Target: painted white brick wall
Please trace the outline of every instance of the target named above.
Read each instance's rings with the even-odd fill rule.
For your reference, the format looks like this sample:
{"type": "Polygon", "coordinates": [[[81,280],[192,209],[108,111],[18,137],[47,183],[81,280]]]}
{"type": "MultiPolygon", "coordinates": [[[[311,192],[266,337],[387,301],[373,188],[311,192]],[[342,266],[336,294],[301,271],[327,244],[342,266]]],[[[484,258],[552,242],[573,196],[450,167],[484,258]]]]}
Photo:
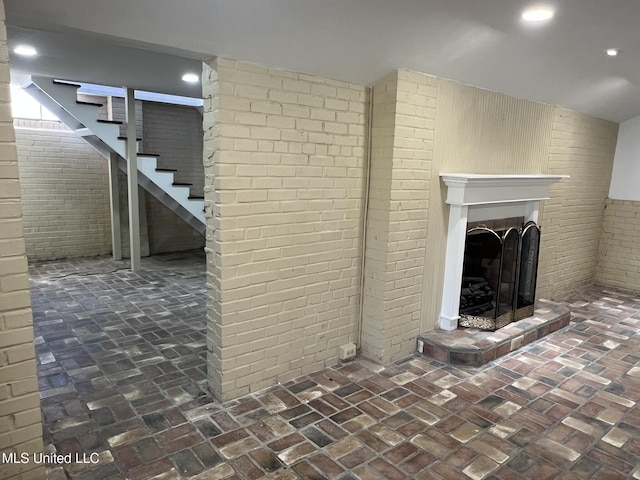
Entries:
{"type": "Polygon", "coordinates": [[[16,136],[21,182],[27,255],[31,261],[36,260],[90,256],[109,254],[111,248],[108,179],[107,161],[83,140],[66,128],[42,129],[52,122],[26,121],[22,120],[21,127],[16,128],[16,136]]]}
{"type": "MultiPolygon", "coordinates": [[[[111,250],[107,161],[90,146],[59,122],[20,119],[15,121],[21,170],[27,251],[30,260],[82,257],[109,254],[111,250]]],[[[154,198],[140,188],[142,255],[201,248],[205,245],[202,236],[154,198]]],[[[192,181],[200,167],[199,184],[203,185],[201,117],[197,111],[184,113],[178,106],[179,115],[173,114],[159,122],[156,117],[166,110],[152,111],[149,129],[157,139],[166,134],[152,127],[158,124],[173,125],[173,135],[167,135],[161,147],[175,153],[181,151],[189,157],[190,178],[177,181],[192,181]],[[182,137],[193,136],[192,130],[200,131],[199,143],[192,138],[186,145],[182,137]]],[[[121,227],[124,257],[129,256],[128,217],[126,191],[126,176],[120,171],[121,227]]],[[[100,117],[124,120],[124,100],[117,98],[111,101],[111,114],[107,108],[107,99],[84,95],[82,100],[105,103],[100,117]]],[[[136,102],[138,134],[143,132],[143,102],[136,102]]]]}
{"type": "Polygon", "coordinates": [[[210,297],[208,337],[211,385],[220,399],[232,398],[313,371],[337,360],[337,346],[355,340],[359,295],[362,208],[365,147],[366,93],[362,86],[218,58],[203,74],[205,101],[205,141],[204,148],[208,221],[208,279],[210,297]]]}
{"type": "MultiPolygon", "coordinates": [[[[23,453],[30,455],[43,452],[42,430],[34,345],[32,316],[22,215],[21,192],[15,137],[10,108],[8,55],[4,22],[4,2],[0,0],[0,89],[0,288],[0,419],[0,454],[23,453]]],[[[45,466],[31,462],[26,464],[3,464],[0,468],[0,479],[45,478],[45,466]]]]}
{"type": "Polygon", "coordinates": [[[554,113],[548,169],[549,174],[568,174],[572,177],[551,187],[552,198],[544,203],[541,219],[542,230],[538,296],[544,298],[559,298],[571,290],[593,283],[596,278],[596,266],[598,262],[605,206],[611,178],[618,128],[617,124],[556,107],[554,113]]]}
{"type": "Polygon", "coordinates": [[[596,283],[614,286],[632,290],[640,291],[640,202],[625,200],[616,200],[608,199],[606,203],[599,253],[599,259],[596,274],[596,283]]]}
{"type": "MultiPolygon", "coordinates": [[[[208,228],[208,284],[210,296],[208,335],[211,386],[220,398],[227,399],[319,367],[320,354],[336,355],[328,347],[352,337],[358,306],[351,301],[353,322],[344,322],[347,337],[323,331],[325,317],[312,304],[324,305],[330,298],[320,280],[343,279],[342,287],[358,298],[356,253],[359,244],[346,245],[338,240],[361,238],[359,223],[351,221],[362,214],[357,205],[336,203],[338,199],[350,200],[350,187],[345,196],[338,184],[363,177],[360,159],[346,158],[351,163],[338,174],[341,147],[361,145],[355,132],[364,131],[366,123],[337,126],[340,113],[364,115],[366,104],[339,97],[350,90],[364,92],[358,85],[342,90],[328,80],[221,59],[205,67],[206,93],[204,148],[208,228]],[[337,218],[351,219],[344,229],[321,228],[337,218]],[[348,267],[350,283],[335,271],[341,261],[348,267]],[[337,205],[355,213],[344,217],[337,205]],[[312,258],[319,258],[317,270],[311,270],[312,258]]],[[[446,208],[439,188],[433,187],[441,171],[547,172],[571,175],[571,180],[556,186],[544,208],[539,296],[554,298],[574,288],[593,282],[605,199],[615,147],[617,125],[556,107],[542,108],[525,101],[459,84],[414,72],[397,71],[378,82],[374,96],[372,168],[364,308],[363,354],[383,363],[411,353],[421,326],[434,324],[434,318],[426,319],[425,304],[437,304],[441,295],[441,279],[426,278],[425,258],[434,253],[426,238],[446,236],[446,222],[439,220],[446,208]],[[502,149],[496,157],[492,144],[473,132],[485,126],[477,123],[505,111],[516,117],[534,109],[539,123],[533,131],[518,123],[513,137],[499,133],[502,149]],[[457,124],[492,160],[479,168],[474,151],[464,151],[463,158],[452,154],[460,149],[457,124]],[[472,120],[451,113],[451,94],[462,103],[491,99],[487,109],[477,108],[472,120]],[[438,113],[447,111],[448,127],[436,129],[438,113]],[[499,156],[521,150],[525,159],[499,156]],[[426,227],[433,214],[435,233],[426,227]]]]}
{"type": "Polygon", "coordinates": [[[364,314],[362,351],[364,355],[380,363],[386,363],[410,354],[415,348],[415,340],[420,331],[422,289],[424,273],[433,145],[435,110],[434,106],[437,93],[437,78],[401,69],[389,75],[377,83],[374,90],[372,162],[365,273],[364,314]]]}

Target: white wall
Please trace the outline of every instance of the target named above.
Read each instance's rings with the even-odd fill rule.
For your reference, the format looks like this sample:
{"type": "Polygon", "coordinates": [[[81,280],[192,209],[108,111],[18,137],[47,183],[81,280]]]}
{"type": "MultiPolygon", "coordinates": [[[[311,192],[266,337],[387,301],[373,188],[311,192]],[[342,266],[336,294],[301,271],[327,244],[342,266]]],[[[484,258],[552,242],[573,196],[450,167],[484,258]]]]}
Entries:
{"type": "Polygon", "coordinates": [[[640,158],[640,116],[620,123],[611,183],[609,193],[609,198],[617,200],[625,200],[640,201],[640,158]]]}

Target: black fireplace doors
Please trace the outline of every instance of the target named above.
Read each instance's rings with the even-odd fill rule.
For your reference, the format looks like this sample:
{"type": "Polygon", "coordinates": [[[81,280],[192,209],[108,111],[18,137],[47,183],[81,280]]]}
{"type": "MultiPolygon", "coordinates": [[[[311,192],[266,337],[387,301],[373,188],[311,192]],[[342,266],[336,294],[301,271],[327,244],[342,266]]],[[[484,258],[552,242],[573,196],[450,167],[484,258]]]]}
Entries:
{"type": "Polygon", "coordinates": [[[484,225],[471,228],[467,231],[465,249],[460,306],[460,326],[471,327],[489,330],[495,330],[513,322],[533,315],[540,240],[540,228],[533,222],[528,222],[520,228],[509,227],[503,230],[492,229],[484,225]]]}

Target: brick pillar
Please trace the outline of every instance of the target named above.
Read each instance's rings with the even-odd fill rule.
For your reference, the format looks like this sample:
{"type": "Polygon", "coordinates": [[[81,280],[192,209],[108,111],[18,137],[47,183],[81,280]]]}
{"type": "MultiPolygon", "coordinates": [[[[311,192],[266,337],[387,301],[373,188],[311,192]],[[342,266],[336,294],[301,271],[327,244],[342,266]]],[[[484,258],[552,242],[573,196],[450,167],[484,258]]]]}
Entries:
{"type": "Polygon", "coordinates": [[[209,383],[216,397],[227,400],[337,363],[338,347],[356,340],[359,293],[364,182],[366,91],[363,86],[225,59],[217,59],[204,66],[203,87],[205,97],[204,122],[205,201],[207,218],[209,383]]]}
{"type": "MultiPolygon", "coordinates": [[[[9,101],[9,73],[3,0],[0,0],[0,64],[0,101],[2,105],[0,112],[0,419],[0,454],[25,453],[32,459],[34,453],[42,452],[42,428],[33,337],[33,326],[25,248],[15,135],[9,101]]],[[[0,468],[0,479],[44,478],[44,465],[31,463],[3,463],[0,468]]]]}
{"type": "Polygon", "coordinates": [[[420,326],[421,302],[425,260],[435,112],[435,99],[437,95],[436,79],[426,75],[401,70],[384,77],[374,86],[371,180],[370,198],[367,231],[362,348],[363,355],[377,362],[386,363],[403,357],[414,351],[420,326]]]}

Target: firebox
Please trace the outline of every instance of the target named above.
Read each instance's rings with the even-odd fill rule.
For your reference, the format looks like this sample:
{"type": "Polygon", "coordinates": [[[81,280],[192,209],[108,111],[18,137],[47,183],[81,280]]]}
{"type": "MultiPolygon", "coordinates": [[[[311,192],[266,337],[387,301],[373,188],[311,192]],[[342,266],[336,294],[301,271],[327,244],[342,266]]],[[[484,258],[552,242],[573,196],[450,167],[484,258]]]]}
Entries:
{"type": "Polygon", "coordinates": [[[469,224],[466,235],[459,312],[460,317],[459,326],[491,330],[499,329],[510,323],[533,315],[540,240],[540,227],[531,221],[524,223],[524,217],[486,223],[469,224]]]}

